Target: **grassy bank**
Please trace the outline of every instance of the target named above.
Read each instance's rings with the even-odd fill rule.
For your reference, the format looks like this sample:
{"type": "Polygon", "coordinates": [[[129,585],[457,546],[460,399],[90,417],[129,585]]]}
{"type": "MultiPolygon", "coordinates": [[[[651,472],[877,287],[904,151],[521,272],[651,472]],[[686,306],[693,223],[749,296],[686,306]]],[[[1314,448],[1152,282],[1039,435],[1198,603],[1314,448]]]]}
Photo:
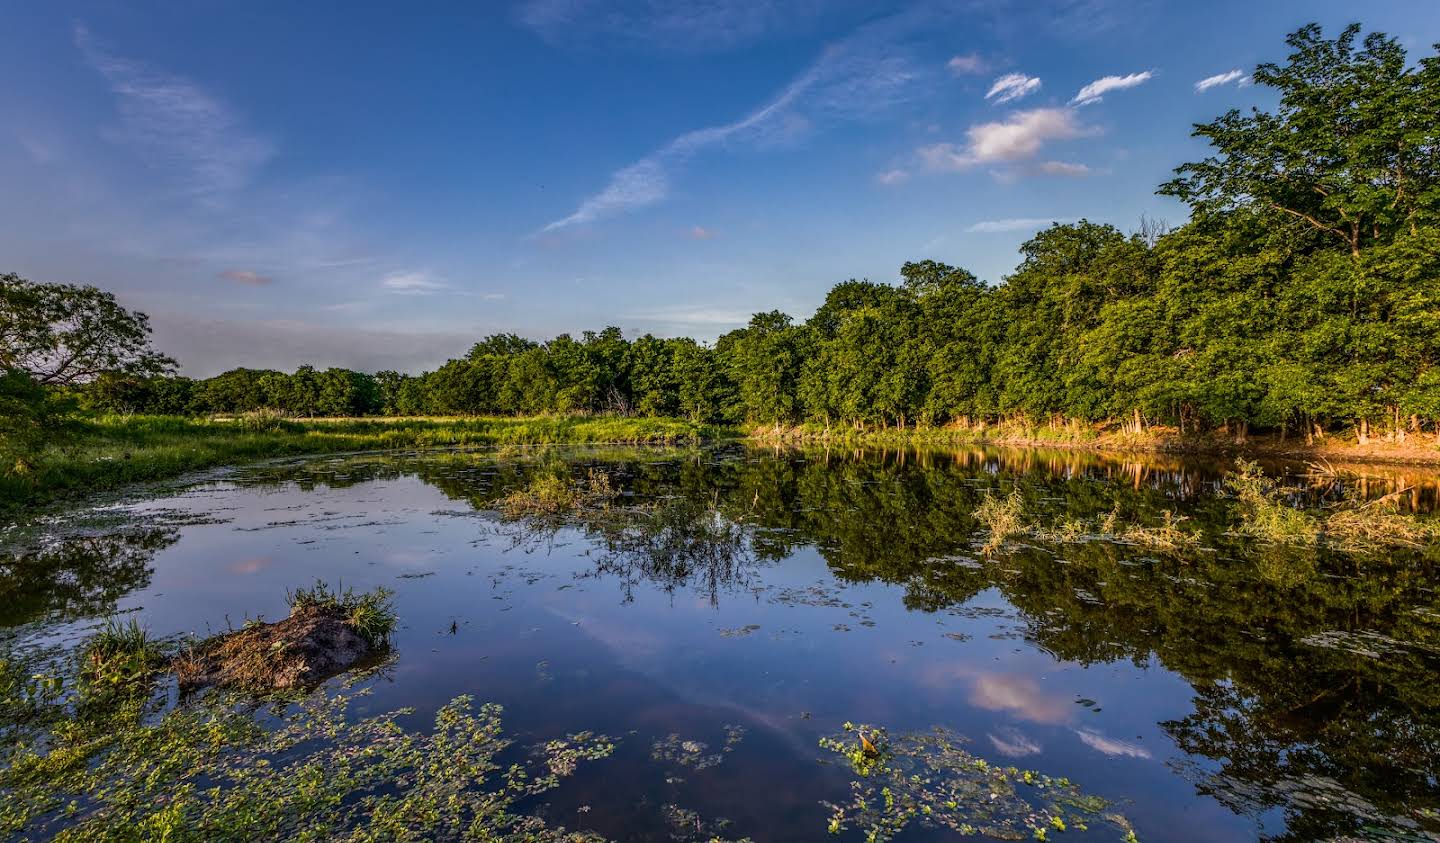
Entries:
{"type": "Polygon", "coordinates": [[[677,444],[738,436],[732,429],[674,419],[601,417],[471,418],[393,418],[290,420],[266,417],[218,420],[157,416],[115,416],[84,420],[72,442],[45,454],[38,469],[28,476],[0,476],[0,508],[14,509],[73,494],[109,489],[131,483],[166,479],[197,470],[285,456],[371,450],[501,445],[590,443],[677,444]]]}
{"type": "Polygon", "coordinates": [[[1243,440],[1222,433],[1182,434],[1172,428],[1154,427],[1141,434],[1118,427],[1029,425],[1010,422],[1001,424],[976,426],[862,428],[805,424],[793,426],[757,426],[746,431],[747,437],[755,441],[811,445],[902,447],[989,445],[1021,447],[1052,447],[1124,452],[1147,451],[1181,454],[1262,455],[1355,462],[1440,463],[1440,442],[1430,435],[1411,435],[1405,442],[1376,440],[1364,445],[1336,434],[1311,442],[1292,436],[1284,438],[1275,435],[1251,436],[1243,440]]]}

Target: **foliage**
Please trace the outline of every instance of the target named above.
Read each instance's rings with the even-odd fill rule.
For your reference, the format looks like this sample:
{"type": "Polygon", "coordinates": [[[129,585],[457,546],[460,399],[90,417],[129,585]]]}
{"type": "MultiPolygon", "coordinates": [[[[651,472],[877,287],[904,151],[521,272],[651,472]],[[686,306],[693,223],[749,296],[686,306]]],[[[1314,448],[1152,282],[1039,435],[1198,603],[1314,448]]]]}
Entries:
{"type": "Polygon", "coordinates": [[[149,348],[149,324],[146,315],[129,311],[119,305],[112,294],[90,286],[32,283],[12,273],[0,275],[0,370],[24,372],[43,386],[65,386],[87,383],[106,373],[123,373],[144,376],[162,374],[172,370],[175,362],[149,348]]]}
{"type": "Polygon", "coordinates": [[[0,478],[26,478],[39,468],[41,458],[46,451],[65,443],[75,431],[69,415],[71,407],[67,399],[37,382],[29,374],[17,369],[0,369],[0,478]]]}

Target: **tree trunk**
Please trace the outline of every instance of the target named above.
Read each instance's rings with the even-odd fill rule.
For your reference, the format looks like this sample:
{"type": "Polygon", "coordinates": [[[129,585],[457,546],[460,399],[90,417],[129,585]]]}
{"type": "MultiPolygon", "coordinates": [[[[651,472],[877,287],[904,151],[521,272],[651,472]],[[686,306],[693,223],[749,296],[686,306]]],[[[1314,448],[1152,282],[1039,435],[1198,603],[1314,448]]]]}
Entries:
{"type": "Polygon", "coordinates": [[[1358,444],[1367,446],[1370,442],[1369,435],[1369,422],[1368,418],[1361,418],[1356,422],[1357,440],[1358,444]]]}
{"type": "Polygon", "coordinates": [[[1242,419],[1237,422],[1237,431],[1236,440],[1238,444],[1245,444],[1248,440],[1248,421],[1242,419]]]}
{"type": "Polygon", "coordinates": [[[1144,423],[1142,414],[1140,408],[1134,408],[1133,411],[1135,430],[1137,434],[1144,434],[1144,423]]]}

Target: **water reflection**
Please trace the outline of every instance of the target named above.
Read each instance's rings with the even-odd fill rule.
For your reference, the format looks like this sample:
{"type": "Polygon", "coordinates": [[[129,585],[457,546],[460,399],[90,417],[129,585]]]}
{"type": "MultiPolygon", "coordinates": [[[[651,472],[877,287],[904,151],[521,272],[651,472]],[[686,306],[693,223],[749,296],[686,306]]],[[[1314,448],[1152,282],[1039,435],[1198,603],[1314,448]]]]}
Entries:
{"type": "MultiPolygon", "coordinates": [[[[1166,760],[1192,782],[1196,793],[1248,818],[1265,818],[1271,840],[1306,840],[1391,833],[1440,834],[1440,685],[1440,604],[1434,591],[1435,561],[1417,553],[1372,557],[1260,547],[1227,534],[1226,502],[1215,494],[1223,463],[1146,455],[1115,459],[1077,451],[963,449],[946,452],[767,452],[733,448],[662,451],[630,449],[540,449],[519,453],[337,458],[245,470],[235,481],[247,490],[322,492],[414,478],[454,503],[446,517],[473,522],[475,539],[531,550],[580,541],[586,561],[575,581],[618,590],[624,603],[643,590],[697,597],[710,607],[761,602],[780,611],[822,607],[847,611],[837,635],[872,624],[880,609],[845,588],[893,585],[910,615],[972,622],[976,631],[947,634],[957,648],[981,633],[997,648],[1012,640],[1059,663],[1164,670],[1187,685],[1189,713],[1158,725],[1184,756],[1166,760]],[[986,492],[1019,488],[1029,508],[1053,518],[1091,518],[1116,509],[1142,522],[1174,508],[1205,532],[1204,550],[1177,557],[1106,542],[1016,545],[990,557],[978,553],[979,526],[971,515],[986,492]],[[615,505],[549,519],[504,520],[494,513],[499,499],[546,471],[580,476],[602,470],[622,496],[615,505]],[[823,558],[829,579],[810,584],[778,581],[785,565],[804,550],[823,558]]],[[[957,688],[966,704],[998,719],[977,738],[1006,759],[1042,756],[1059,732],[1115,762],[1153,760],[1159,749],[1089,720],[1100,705],[1064,697],[1031,669],[967,658],[921,663],[905,681],[938,694],[957,688]]],[[[149,558],[175,540],[175,527],[155,527],[69,543],[0,561],[0,626],[92,615],[109,611],[119,596],[149,584],[149,558]]],[[[1344,494],[1347,481],[1369,497],[1404,489],[1411,507],[1433,509],[1440,482],[1413,469],[1378,470],[1368,479],[1344,481],[1279,464],[1320,499],[1344,494]]],[[[672,642],[640,623],[587,622],[589,635],[633,659],[659,658],[672,642]]],[[[273,558],[250,553],[226,563],[236,577],[272,575],[273,558]]],[[[758,626],[738,637],[780,636],[785,630],[758,626]]],[[[434,560],[420,543],[417,575],[434,560]]],[[[303,524],[316,534],[327,526],[313,514],[303,524]]]]}

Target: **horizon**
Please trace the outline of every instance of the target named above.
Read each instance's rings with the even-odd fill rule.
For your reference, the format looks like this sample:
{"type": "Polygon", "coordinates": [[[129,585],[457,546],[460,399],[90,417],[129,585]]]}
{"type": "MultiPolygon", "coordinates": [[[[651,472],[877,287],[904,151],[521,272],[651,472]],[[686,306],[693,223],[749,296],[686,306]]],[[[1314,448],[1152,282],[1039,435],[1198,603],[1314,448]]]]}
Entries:
{"type": "MultiPolygon", "coordinates": [[[[35,281],[94,284],[151,316],[157,345],[196,378],[236,367],[430,370],[489,334],[513,332],[536,340],[603,327],[710,341],[763,310],[807,317],[833,284],[853,277],[892,283],[905,260],[939,259],[996,284],[1017,264],[1016,247],[1048,224],[1086,219],[1133,231],[1143,216],[1181,225],[1185,206],[1153,193],[1178,165],[1206,154],[1190,127],[1232,108],[1272,107],[1274,93],[1246,83],[1256,63],[1285,60],[1284,36],[1312,20],[1332,36],[1357,16],[1337,2],[1252,5],[1111,2],[890,4],[879,14],[860,2],[756,4],[723,0],[661,10],[642,2],[596,7],[581,0],[531,0],[478,10],[442,3],[423,18],[369,4],[337,11],[228,4],[155,13],[94,2],[13,6],[0,57],[0,106],[13,120],[0,137],[0,244],[9,270],[35,281]]],[[[1440,18],[1410,0],[1367,10],[1359,23],[1398,38],[1415,59],[1440,38],[1440,18]]]]}

